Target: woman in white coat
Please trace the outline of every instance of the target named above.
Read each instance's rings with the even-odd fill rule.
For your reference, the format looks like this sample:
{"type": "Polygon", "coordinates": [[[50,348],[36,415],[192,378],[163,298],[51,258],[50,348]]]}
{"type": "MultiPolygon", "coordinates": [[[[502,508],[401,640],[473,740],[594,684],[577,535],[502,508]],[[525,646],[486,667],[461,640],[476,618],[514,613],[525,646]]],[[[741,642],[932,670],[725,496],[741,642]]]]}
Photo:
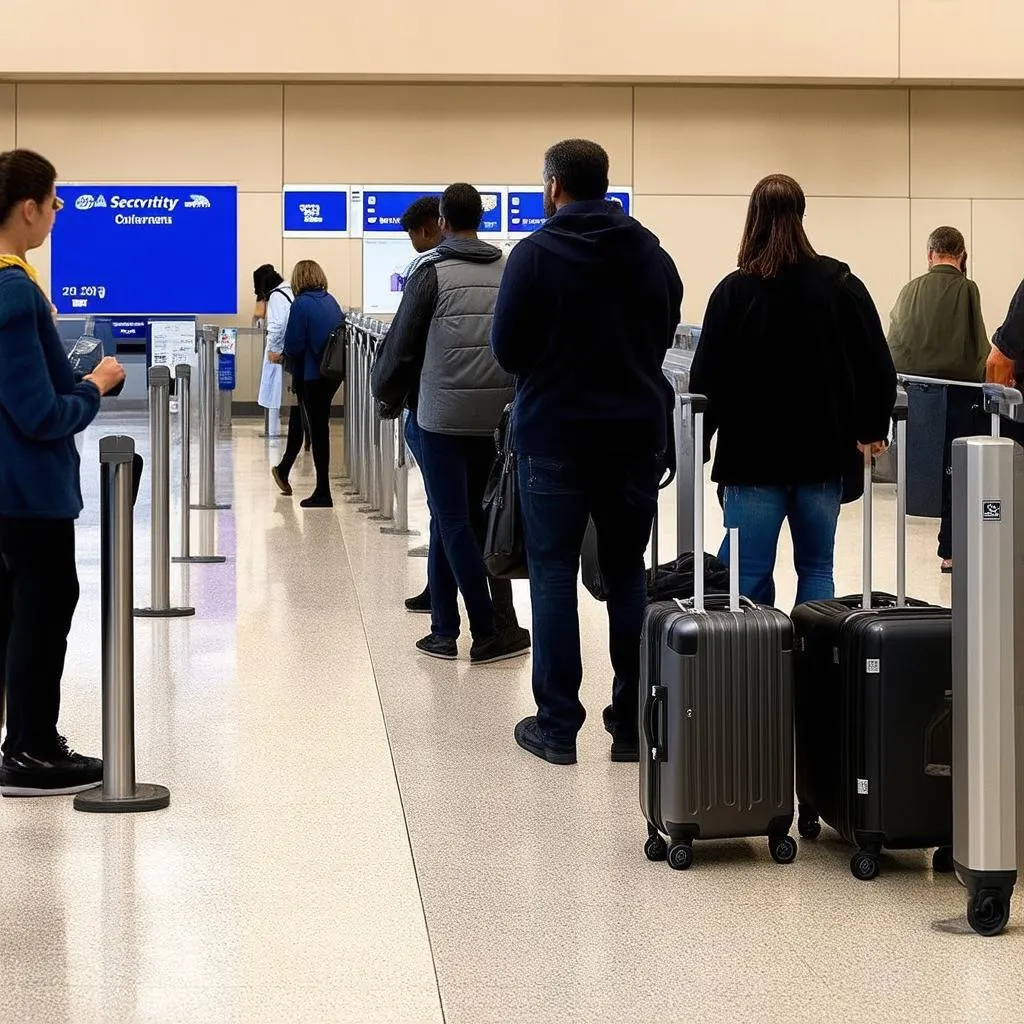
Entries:
{"type": "Polygon", "coordinates": [[[294,296],[290,287],[272,265],[266,264],[254,271],[254,288],[257,300],[256,317],[265,319],[267,334],[258,400],[258,404],[269,411],[268,434],[272,436],[280,436],[280,412],[283,402],[284,380],[284,369],[281,357],[287,325],[294,296]]]}

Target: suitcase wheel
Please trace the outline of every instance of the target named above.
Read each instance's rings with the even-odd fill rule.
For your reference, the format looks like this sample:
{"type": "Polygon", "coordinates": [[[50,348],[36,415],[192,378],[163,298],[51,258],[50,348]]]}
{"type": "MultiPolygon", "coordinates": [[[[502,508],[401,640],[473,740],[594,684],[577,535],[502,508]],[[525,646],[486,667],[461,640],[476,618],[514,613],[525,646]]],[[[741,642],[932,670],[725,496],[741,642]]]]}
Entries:
{"type": "Polygon", "coordinates": [[[666,843],[662,836],[656,834],[648,837],[644,845],[644,853],[648,860],[654,862],[660,862],[666,860],[668,853],[668,848],[666,843]]]}
{"type": "Polygon", "coordinates": [[[1008,923],[1010,911],[1010,901],[1006,894],[996,889],[981,889],[969,898],[967,914],[970,926],[978,934],[984,936],[994,936],[1000,934],[1008,923]]]}
{"type": "Polygon", "coordinates": [[[955,870],[953,858],[953,851],[951,847],[946,846],[937,848],[933,853],[932,862],[933,873],[946,874],[951,873],[955,870]]]}
{"type": "Polygon", "coordinates": [[[797,843],[789,834],[769,838],[769,849],[772,857],[778,864],[788,864],[793,862],[797,855],[797,843]]]}
{"type": "Polygon", "coordinates": [[[817,814],[812,812],[803,812],[802,809],[798,819],[798,831],[800,836],[804,839],[811,841],[815,840],[820,836],[821,830],[821,826],[819,818],[817,814]]]}
{"type": "Polygon", "coordinates": [[[691,867],[693,860],[693,853],[692,844],[685,842],[674,843],[668,848],[667,855],[668,865],[675,870],[686,870],[691,867]]]}
{"type": "Polygon", "coordinates": [[[870,881],[878,876],[880,869],[879,855],[869,850],[860,850],[852,856],[850,864],[851,872],[855,878],[865,881],[870,881]]]}

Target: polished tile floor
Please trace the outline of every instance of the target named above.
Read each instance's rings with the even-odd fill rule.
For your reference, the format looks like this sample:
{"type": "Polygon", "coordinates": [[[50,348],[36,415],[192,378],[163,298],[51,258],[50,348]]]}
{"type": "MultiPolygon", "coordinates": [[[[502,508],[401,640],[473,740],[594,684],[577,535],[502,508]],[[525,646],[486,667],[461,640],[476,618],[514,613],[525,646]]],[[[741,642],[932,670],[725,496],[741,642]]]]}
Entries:
{"type": "MultiPolygon", "coordinates": [[[[580,765],[554,769],[520,752],[511,741],[512,725],[531,708],[528,660],[481,668],[417,658],[412,649],[428,621],[405,614],[400,600],[422,586],[426,563],[406,552],[424,539],[387,536],[352,504],[307,513],[298,508],[311,467],[303,461],[294,500],[279,498],[267,472],[272,456],[254,423],[242,421],[218,445],[219,491],[232,510],[194,515],[193,544],[228,555],[228,564],[173,569],[172,597],[195,605],[196,618],[135,625],[138,777],[170,786],[172,807],[150,815],[107,818],[77,814],[68,800],[0,802],[0,983],[7,1019],[24,1024],[96,1024],[110,1022],[338,1022],[422,1024],[624,1024],[693,1018],[721,1022],[1019,1022],[1024,1016],[1024,922],[1018,905],[1007,935],[983,941],[966,929],[963,892],[949,876],[933,876],[924,853],[893,856],[875,883],[856,883],[847,870],[849,851],[827,833],[787,868],[773,864],[763,841],[703,844],[694,870],[683,875],[644,860],[635,766],[610,764],[599,716],[609,681],[602,607],[581,597],[590,719],[580,737],[580,765]]],[[[124,431],[147,443],[143,420],[107,417],[82,442],[87,506],[78,534],[83,597],[71,642],[62,723],[76,747],[99,748],[98,437],[124,431]]],[[[913,521],[910,530],[911,592],[948,602],[948,584],[936,571],[933,522],[913,521]]],[[[842,516],[838,577],[841,590],[859,589],[860,510],[851,506],[842,516]]],[[[877,586],[893,586],[893,500],[878,487],[877,586]]],[[[136,513],[136,603],[148,599],[148,489],[136,513]]],[[[793,600],[794,583],[785,550],[780,557],[780,604],[793,600]]],[[[665,496],[661,528],[664,555],[675,537],[671,496],[665,496]]],[[[423,497],[414,480],[410,505],[413,526],[424,527],[423,497]]],[[[528,589],[516,587],[520,615],[529,618],[528,589]]],[[[709,547],[720,519],[709,499],[709,547]]]]}

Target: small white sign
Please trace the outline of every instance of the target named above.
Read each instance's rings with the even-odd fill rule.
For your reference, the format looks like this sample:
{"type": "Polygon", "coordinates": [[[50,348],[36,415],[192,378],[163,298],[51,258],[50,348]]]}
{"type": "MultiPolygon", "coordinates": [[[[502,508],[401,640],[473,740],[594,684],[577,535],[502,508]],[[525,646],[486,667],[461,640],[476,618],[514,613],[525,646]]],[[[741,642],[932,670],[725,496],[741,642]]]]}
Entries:
{"type": "Polygon", "coordinates": [[[880,673],[880,659],[866,659],[866,674],[876,675],[880,673]]]}
{"type": "Polygon", "coordinates": [[[869,783],[867,779],[857,778],[857,794],[862,796],[869,795],[869,783]]]}

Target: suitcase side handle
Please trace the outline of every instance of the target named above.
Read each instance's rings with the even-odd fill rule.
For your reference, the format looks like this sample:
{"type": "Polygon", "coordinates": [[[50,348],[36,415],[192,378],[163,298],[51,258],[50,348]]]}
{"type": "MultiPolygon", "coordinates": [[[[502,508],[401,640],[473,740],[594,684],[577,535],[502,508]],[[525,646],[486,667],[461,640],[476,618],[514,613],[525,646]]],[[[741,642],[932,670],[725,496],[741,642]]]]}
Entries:
{"type": "Polygon", "coordinates": [[[667,762],[667,741],[661,740],[667,733],[667,687],[655,685],[650,687],[650,692],[645,702],[643,720],[645,740],[649,748],[652,761],[662,763],[667,762]]]}

